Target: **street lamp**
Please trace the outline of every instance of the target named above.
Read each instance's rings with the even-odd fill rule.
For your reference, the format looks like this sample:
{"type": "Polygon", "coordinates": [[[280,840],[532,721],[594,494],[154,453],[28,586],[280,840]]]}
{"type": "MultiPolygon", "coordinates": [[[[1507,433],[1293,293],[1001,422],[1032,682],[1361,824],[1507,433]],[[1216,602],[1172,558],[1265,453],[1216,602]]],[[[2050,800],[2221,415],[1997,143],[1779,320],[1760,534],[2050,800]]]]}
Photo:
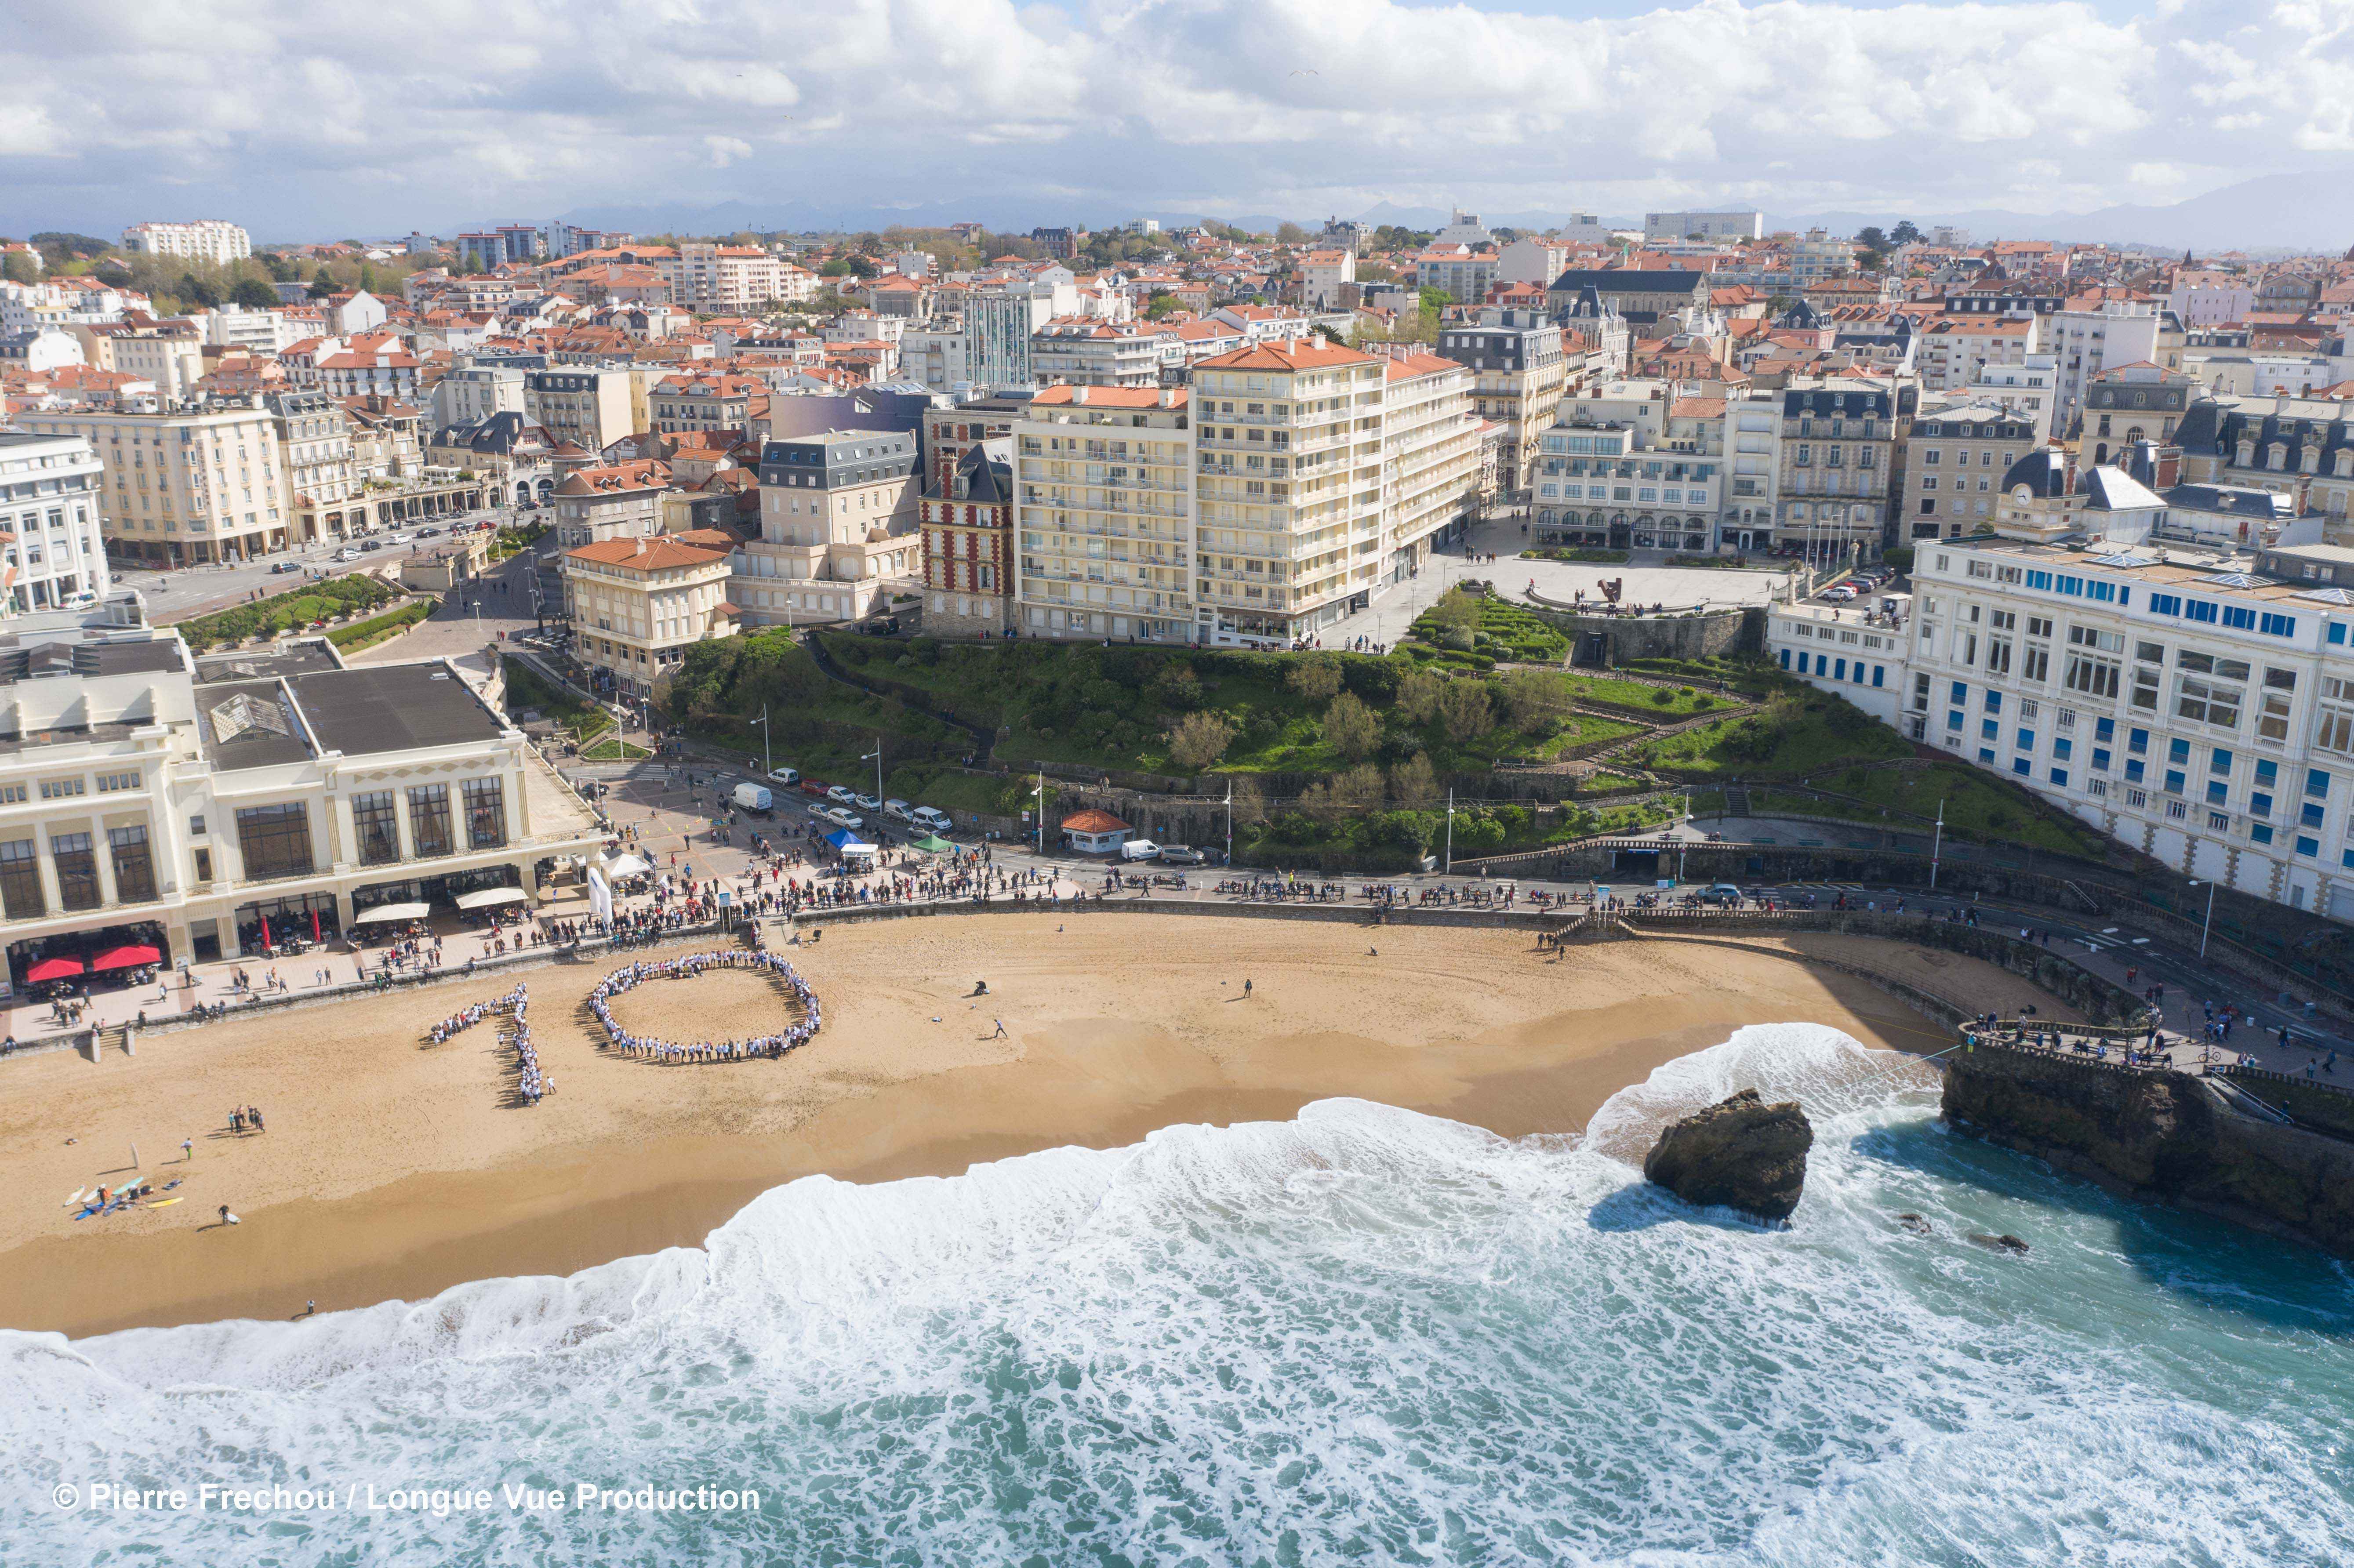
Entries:
{"type": "Polygon", "coordinates": [[[769,723],[767,705],[764,703],[761,715],[756,719],[748,720],[748,724],[758,724],[762,727],[764,737],[764,774],[773,774],[772,758],[769,749],[769,723]]]}
{"type": "Polygon", "coordinates": [[[883,770],[883,744],[878,734],[876,740],[876,749],[872,753],[862,755],[860,760],[873,760],[875,764],[876,789],[875,797],[878,800],[882,798],[884,782],[883,770]]]}
{"type": "MultiPolygon", "coordinates": [[[[2217,885],[2211,880],[2203,884],[2210,887],[2210,896],[2207,905],[2199,957],[2203,960],[2207,953],[2209,939],[2211,933],[2212,916],[2217,885]]],[[[2203,885],[2200,879],[2193,879],[2187,883],[2189,886],[2194,887],[2203,885]]]]}

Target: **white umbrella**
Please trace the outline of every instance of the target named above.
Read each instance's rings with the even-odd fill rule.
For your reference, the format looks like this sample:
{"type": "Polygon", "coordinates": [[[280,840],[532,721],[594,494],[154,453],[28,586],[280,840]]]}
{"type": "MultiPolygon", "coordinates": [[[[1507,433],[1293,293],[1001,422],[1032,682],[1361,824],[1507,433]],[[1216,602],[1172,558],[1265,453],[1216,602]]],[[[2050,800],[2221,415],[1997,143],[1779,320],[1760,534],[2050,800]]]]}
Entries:
{"type": "Polygon", "coordinates": [[[528,902],[531,895],[520,887],[494,887],[477,890],[458,895],[454,902],[460,909],[472,909],[528,902]]]}

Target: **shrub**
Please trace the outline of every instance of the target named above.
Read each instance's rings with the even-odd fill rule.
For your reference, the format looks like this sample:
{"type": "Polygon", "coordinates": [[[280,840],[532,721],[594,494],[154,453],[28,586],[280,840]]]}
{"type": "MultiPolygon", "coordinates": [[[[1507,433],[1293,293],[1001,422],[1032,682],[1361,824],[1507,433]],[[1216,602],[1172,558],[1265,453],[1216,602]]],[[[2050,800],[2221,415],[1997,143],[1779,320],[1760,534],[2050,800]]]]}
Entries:
{"type": "MultiPolygon", "coordinates": [[[[1192,771],[1200,771],[1214,765],[1225,754],[1234,736],[1234,727],[1222,714],[1197,711],[1184,715],[1170,731],[1170,756],[1176,764],[1192,771]]],[[[1049,733],[1042,730],[1042,737],[1049,733]]]]}

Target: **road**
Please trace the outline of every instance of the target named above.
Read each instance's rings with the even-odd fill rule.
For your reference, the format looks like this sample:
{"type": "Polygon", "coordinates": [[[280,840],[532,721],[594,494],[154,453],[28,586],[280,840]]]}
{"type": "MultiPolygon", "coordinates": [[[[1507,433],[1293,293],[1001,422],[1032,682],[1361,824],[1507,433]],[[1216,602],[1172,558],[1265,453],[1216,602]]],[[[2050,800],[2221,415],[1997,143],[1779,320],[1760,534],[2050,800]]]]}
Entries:
{"type": "MultiPolygon", "coordinates": [[[[248,601],[260,590],[263,598],[300,587],[302,574],[273,572],[272,567],[292,562],[316,575],[332,576],[365,569],[397,557],[395,547],[363,554],[359,560],[343,564],[333,559],[345,543],[329,539],[248,562],[184,567],[164,571],[116,564],[111,570],[116,585],[137,588],[145,596],[149,619],[154,624],[172,624],[248,601]]],[[[512,511],[500,508],[422,524],[446,529],[454,522],[489,520],[502,526],[512,521],[512,511]]]]}
{"type": "Polygon", "coordinates": [[[533,614],[535,556],[526,550],[491,568],[481,579],[447,597],[429,618],[388,641],[348,656],[354,665],[408,662],[446,657],[456,659],[481,652],[487,645],[534,629],[537,624],[533,614]]]}

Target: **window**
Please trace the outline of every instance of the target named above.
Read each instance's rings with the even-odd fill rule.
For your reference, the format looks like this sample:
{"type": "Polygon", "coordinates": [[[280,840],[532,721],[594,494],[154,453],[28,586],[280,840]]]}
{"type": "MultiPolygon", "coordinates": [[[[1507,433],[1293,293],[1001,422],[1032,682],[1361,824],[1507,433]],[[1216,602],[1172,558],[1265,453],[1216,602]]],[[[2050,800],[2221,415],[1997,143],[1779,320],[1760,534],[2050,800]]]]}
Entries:
{"type": "Polygon", "coordinates": [[[2131,707],[2145,711],[2155,711],[2158,705],[2161,682],[2160,672],[2147,665],[2137,664],[2134,671],[2134,683],[2128,700],[2131,707]]]}
{"type": "Polygon", "coordinates": [[[78,776],[73,778],[42,780],[37,789],[42,800],[54,800],[84,796],[86,780],[78,776]]]}
{"type": "Polygon", "coordinates": [[[2306,775],[2304,792],[2308,796],[2326,800],[2329,791],[2330,777],[2327,772],[2319,769],[2309,769],[2306,775]]]}
{"type": "Polygon", "coordinates": [[[502,848],[506,841],[501,780],[493,778],[467,780],[461,785],[470,849],[502,848]]]}
{"type": "Polygon", "coordinates": [[[86,832],[53,833],[50,837],[50,848],[58,879],[61,908],[68,911],[97,908],[103,901],[90,835],[86,832]]]}
{"type": "Polygon", "coordinates": [[[423,858],[449,855],[453,850],[447,786],[441,783],[412,787],[408,790],[413,856],[423,858]]]}
{"type": "Polygon", "coordinates": [[[157,895],[147,831],[143,824],[108,829],[110,852],[119,902],[127,903],[153,901],[157,895]]]}
{"type": "Polygon", "coordinates": [[[2041,644],[2030,643],[2024,648],[2020,666],[2020,675],[2023,680],[2037,683],[2047,682],[2049,675],[2049,648],[2041,644]]]}
{"type": "Polygon", "coordinates": [[[300,802],[282,803],[237,810],[236,816],[247,881],[260,881],[310,874],[314,868],[305,806],[300,802]]]}
{"type": "Polygon", "coordinates": [[[141,774],[135,770],[126,772],[104,773],[97,776],[97,789],[101,793],[130,791],[136,790],[141,787],[141,774]]]}
{"type": "Polygon", "coordinates": [[[2177,710],[2178,716],[2189,721],[2205,723],[2220,728],[2237,728],[2243,693],[2241,689],[2195,677],[2186,676],[2179,679],[2177,710]]]}
{"type": "Polygon", "coordinates": [[[2119,694],[2122,666],[2114,660],[2094,658],[2073,652],[2068,657],[2063,684],[2069,690],[2078,692],[2091,697],[2114,700],[2119,694]]]}
{"type": "Polygon", "coordinates": [[[2315,748],[2344,755],[2354,755],[2354,680],[2325,676],[2321,682],[2321,704],[2314,743],[2315,748]]]}
{"type": "Polygon", "coordinates": [[[0,842],[0,907],[10,919],[31,919],[46,916],[47,910],[38,868],[37,845],[32,839],[0,842]]]}
{"type": "Polygon", "coordinates": [[[366,865],[391,863],[399,858],[395,795],[390,791],[374,791],[353,796],[352,806],[360,863],[366,865]]]}

